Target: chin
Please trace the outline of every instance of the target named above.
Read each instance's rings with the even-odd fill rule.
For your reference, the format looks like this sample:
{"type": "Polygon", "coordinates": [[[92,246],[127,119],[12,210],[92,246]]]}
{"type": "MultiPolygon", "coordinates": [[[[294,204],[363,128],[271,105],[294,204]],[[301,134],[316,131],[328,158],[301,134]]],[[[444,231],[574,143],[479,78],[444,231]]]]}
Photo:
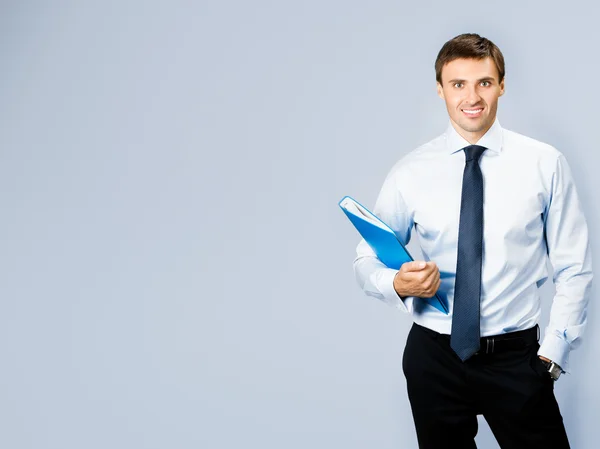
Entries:
{"type": "Polygon", "coordinates": [[[481,121],[481,122],[477,124],[467,123],[461,123],[459,122],[460,127],[465,131],[474,133],[476,132],[480,132],[487,128],[487,127],[489,123],[486,121],[481,121]]]}

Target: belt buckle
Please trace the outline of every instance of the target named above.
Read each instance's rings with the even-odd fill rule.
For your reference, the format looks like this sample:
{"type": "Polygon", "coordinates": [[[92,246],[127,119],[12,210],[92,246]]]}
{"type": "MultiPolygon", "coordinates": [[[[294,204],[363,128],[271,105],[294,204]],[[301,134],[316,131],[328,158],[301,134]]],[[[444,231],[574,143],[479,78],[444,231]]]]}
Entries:
{"type": "Polygon", "coordinates": [[[485,351],[480,350],[474,353],[474,355],[478,355],[482,353],[485,354],[489,354],[494,353],[495,347],[495,341],[493,337],[485,337],[486,345],[485,351]]]}
{"type": "Polygon", "coordinates": [[[488,337],[488,339],[486,339],[486,354],[489,354],[494,353],[495,346],[495,342],[493,337],[488,337]]]}

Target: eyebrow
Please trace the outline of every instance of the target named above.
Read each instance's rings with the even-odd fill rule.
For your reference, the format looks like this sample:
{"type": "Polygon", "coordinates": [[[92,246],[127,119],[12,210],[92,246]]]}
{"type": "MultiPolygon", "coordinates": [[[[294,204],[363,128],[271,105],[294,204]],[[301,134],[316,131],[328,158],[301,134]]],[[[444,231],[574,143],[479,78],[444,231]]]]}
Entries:
{"type": "MultiPolygon", "coordinates": [[[[448,81],[449,84],[460,83],[464,83],[467,81],[463,79],[451,79],[453,80],[448,81]]],[[[477,81],[477,82],[488,81],[494,81],[496,80],[492,77],[485,77],[478,80],[477,81]]]]}

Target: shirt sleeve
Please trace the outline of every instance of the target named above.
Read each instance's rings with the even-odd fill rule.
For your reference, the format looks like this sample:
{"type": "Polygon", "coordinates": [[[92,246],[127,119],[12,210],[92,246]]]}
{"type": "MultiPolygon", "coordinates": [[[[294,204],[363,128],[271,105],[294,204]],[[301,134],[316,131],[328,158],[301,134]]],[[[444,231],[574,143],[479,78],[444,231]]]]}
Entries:
{"type": "Polygon", "coordinates": [[[549,259],[554,269],[553,279],[556,291],[551,308],[549,323],[545,330],[545,335],[538,354],[548,358],[561,366],[563,370],[567,371],[570,350],[579,346],[587,319],[587,310],[592,280],[592,263],[588,229],[569,166],[564,156],[559,154],[552,180],[550,197],[544,215],[545,237],[549,259]]]}
{"type": "MultiPolygon", "coordinates": [[[[414,297],[407,297],[402,300],[393,287],[393,281],[398,270],[389,268],[382,263],[364,239],[361,239],[356,249],[357,255],[353,262],[354,274],[359,285],[366,295],[374,297],[404,312],[411,313],[414,297]]],[[[406,244],[410,241],[413,224],[413,214],[409,212],[396,181],[396,170],[392,169],[383,184],[372,212],[391,228],[402,243],[406,244]]]]}

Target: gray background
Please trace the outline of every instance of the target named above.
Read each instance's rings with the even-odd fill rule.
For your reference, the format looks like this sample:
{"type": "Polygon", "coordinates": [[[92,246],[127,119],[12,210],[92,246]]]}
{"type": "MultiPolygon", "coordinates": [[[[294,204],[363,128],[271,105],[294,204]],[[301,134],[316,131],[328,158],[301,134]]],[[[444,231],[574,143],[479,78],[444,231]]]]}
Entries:
{"type": "MultiPolygon", "coordinates": [[[[597,54],[600,35],[593,4],[512,1],[469,5],[438,1],[420,5],[400,3],[329,0],[291,2],[239,1],[209,2],[1,2],[0,13],[0,204],[2,209],[0,260],[0,447],[13,449],[198,448],[213,449],[416,448],[416,441],[400,362],[411,318],[360,292],[351,269],[358,236],[336,204],[347,193],[372,207],[387,171],[402,155],[441,133],[448,122],[445,107],[436,94],[433,62],[443,42],[462,32],[477,32],[495,41],[507,59],[506,95],[500,99],[499,116],[502,126],[552,144],[565,154],[573,170],[589,224],[594,254],[600,254],[597,232],[600,218],[591,193],[599,190],[597,54]]],[[[556,391],[573,447],[595,449],[600,433],[595,412],[599,399],[597,364],[600,319],[594,293],[584,345],[572,355],[572,373],[557,384],[556,391]]],[[[483,448],[498,447],[482,420],[477,443],[483,448]]],[[[553,289],[550,281],[543,288],[545,326],[553,289]]],[[[416,236],[409,248],[418,251],[416,236]]]]}

